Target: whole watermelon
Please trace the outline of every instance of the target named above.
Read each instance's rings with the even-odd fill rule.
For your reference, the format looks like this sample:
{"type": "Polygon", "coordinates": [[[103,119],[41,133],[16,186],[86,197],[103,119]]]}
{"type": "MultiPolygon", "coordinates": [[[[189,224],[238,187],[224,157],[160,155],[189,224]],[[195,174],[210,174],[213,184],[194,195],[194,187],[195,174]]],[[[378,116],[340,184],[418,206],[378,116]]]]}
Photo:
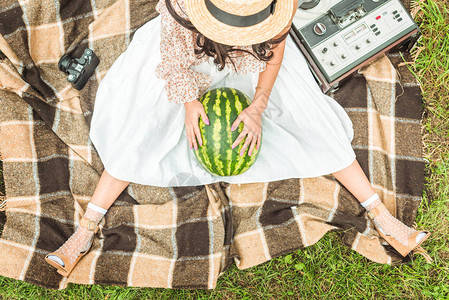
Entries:
{"type": "Polygon", "coordinates": [[[213,174],[221,176],[232,176],[240,174],[246,171],[255,161],[259,154],[260,148],[254,147],[251,157],[247,155],[250,146],[246,149],[243,156],[239,154],[245,141],[246,137],[233,149],[231,147],[244,127],[244,123],[240,122],[238,128],[231,132],[231,126],[238,116],[251,102],[250,97],[235,88],[220,88],[212,89],[204,93],[199,100],[202,103],[211,125],[206,125],[200,117],[199,124],[203,145],[198,147],[198,151],[194,151],[196,157],[203,168],[213,174]]]}

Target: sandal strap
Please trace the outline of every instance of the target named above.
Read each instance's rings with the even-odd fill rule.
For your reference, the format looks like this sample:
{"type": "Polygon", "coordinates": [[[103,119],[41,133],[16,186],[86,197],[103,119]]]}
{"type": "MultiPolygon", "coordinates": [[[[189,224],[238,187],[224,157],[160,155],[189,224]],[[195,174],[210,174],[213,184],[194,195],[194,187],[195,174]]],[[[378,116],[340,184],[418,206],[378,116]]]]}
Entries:
{"type": "Polygon", "coordinates": [[[379,204],[372,209],[368,211],[367,210],[367,215],[371,218],[369,219],[374,219],[374,218],[382,213],[386,210],[387,210],[386,206],[382,203],[380,204],[379,204]]]}
{"type": "Polygon", "coordinates": [[[80,221],[80,226],[87,228],[89,230],[94,232],[95,233],[97,232],[99,228],[95,221],[87,219],[88,218],[82,217],[80,221]]]}

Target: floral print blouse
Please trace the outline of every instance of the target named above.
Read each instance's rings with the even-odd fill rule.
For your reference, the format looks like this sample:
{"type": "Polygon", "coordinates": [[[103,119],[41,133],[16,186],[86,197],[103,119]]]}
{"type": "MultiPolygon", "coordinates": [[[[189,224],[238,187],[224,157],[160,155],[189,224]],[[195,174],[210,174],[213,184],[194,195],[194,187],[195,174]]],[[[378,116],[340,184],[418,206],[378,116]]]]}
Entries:
{"type": "MultiPolygon", "coordinates": [[[[189,66],[198,65],[210,59],[205,55],[199,59],[194,52],[195,43],[197,34],[187,29],[178,23],[171,15],[168,11],[165,4],[165,0],[159,0],[156,9],[161,14],[161,40],[160,45],[161,57],[161,61],[156,70],[156,77],[166,80],[165,90],[169,101],[176,103],[190,102],[196,99],[207,90],[212,81],[209,75],[193,71],[189,66]]],[[[266,67],[266,63],[247,53],[239,52],[242,53],[233,59],[236,69],[239,74],[246,74],[246,72],[262,72],[266,67]]],[[[175,11],[182,17],[188,19],[185,10],[184,0],[170,0],[175,11]]],[[[251,45],[238,48],[247,50],[253,53],[251,45]]],[[[227,61],[225,66],[233,70],[233,67],[231,62],[227,61]]]]}

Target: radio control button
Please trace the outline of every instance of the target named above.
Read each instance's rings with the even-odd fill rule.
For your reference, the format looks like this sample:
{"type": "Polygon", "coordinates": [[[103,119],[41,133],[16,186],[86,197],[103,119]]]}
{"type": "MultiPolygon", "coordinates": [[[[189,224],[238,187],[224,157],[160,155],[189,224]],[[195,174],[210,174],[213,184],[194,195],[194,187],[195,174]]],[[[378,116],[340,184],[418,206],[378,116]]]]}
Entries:
{"type": "Polygon", "coordinates": [[[327,52],[328,50],[327,46],[326,48],[325,46],[322,50],[322,52],[323,54],[327,52]]]}
{"type": "Polygon", "coordinates": [[[344,54],[342,54],[341,57],[342,59],[346,59],[348,57],[344,54]]]}
{"type": "Polygon", "coordinates": [[[372,42],[370,38],[368,38],[367,40],[366,38],[366,43],[368,43],[368,44],[372,42]]]}
{"type": "Polygon", "coordinates": [[[335,66],[336,64],[337,63],[333,60],[331,61],[330,62],[330,66],[335,66]]]}
{"type": "Polygon", "coordinates": [[[402,20],[402,18],[397,19],[398,22],[401,22],[402,20]]]}
{"type": "Polygon", "coordinates": [[[360,45],[356,45],[355,48],[356,50],[360,50],[361,49],[361,45],[359,44],[360,45]]]}
{"type": "Polygon", "coordinates": [[[314,25],[313,29],[315,33],[316,34],[320,36],[325,34],[326,32],[326,26],[322,23],[318,23],[314,25]]]}
{"type": "Polygon", "coordinates": [[[336,40],[333,44],[334,47],[337,47],[339,45],[337,41],[336,40]]]}

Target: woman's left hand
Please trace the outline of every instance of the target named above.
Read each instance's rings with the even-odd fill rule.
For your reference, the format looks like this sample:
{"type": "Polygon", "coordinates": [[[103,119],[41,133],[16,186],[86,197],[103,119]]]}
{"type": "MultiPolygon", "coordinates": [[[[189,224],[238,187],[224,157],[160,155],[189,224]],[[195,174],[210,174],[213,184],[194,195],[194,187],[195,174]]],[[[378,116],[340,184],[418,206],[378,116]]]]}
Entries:
{"type": "Polygon", "coordinates": [[[259,109],[261,108],[253,102],[253,103],[242,111],[238,116],[231,127],[231,131],[233,131],[239,126],[240,122],[244,122],[244,127],[242,131],[232,145],[233,150],[242,140],[246,136],[245,142],[240,152],[241,157],[246,150],[250,146],[248,154],[250,157],[253,152],[255,145],[259,149],[261,141],[262,123],[262,115],[263,109],[259,109]]]}

